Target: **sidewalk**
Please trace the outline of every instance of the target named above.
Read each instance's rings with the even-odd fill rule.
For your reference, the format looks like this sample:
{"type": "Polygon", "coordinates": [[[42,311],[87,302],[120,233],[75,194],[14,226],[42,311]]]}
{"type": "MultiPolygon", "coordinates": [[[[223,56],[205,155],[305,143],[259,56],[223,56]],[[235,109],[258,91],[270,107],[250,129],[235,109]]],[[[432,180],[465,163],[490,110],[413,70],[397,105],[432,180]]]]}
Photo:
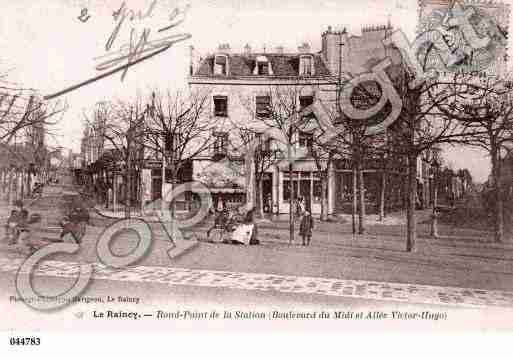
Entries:
{"type": "MultiPolygon", "coordinates": [[[[255,273],[209,270],[198,270],[183,268],[136,266],[123,269],[116,269],[110,268],[100,263],[91,263],[94,267],[94,279],[128,282],[151,283],[161,284],[167,286],[186,286],[216,288],[227,290],[232,289],[250,291],[258,291],[302,294],[307,296],[318,295],[333,297],[350,297],[354,298],[393,301],[407,303],[420,303],[436,305],[469,307],[470,308],[494,306],[503,307],[513,307],[513,292],[507,291],[485,290],[470,288],[408,284],[393,282],[372,281],[290,275],[275,275],[267,273],[255,273]]],[[[33,275],[62,278],[75,278],[77,263],[56,261],[52,260],[44,262],[33,275]]],[[[0,259],[0,272],[16,272],[21,264],[19,259],[0,259]]]]}

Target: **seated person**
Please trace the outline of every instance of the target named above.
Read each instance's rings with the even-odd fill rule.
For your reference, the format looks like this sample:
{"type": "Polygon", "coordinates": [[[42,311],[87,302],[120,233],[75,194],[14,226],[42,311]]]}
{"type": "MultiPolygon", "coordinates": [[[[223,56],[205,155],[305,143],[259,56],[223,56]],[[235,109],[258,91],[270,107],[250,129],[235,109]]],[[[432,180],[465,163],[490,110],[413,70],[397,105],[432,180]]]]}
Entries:
{"type": "Polygon", "coordinates": [[[14,208],[11,212],[6,224],[5,225],[5,237],[10,239],[9,240],[9,244],[11,245],[16,243],[17,239],[17,234],[15,234],[16,228],[18,224],[19,211],[15,209],[14,208]]]}

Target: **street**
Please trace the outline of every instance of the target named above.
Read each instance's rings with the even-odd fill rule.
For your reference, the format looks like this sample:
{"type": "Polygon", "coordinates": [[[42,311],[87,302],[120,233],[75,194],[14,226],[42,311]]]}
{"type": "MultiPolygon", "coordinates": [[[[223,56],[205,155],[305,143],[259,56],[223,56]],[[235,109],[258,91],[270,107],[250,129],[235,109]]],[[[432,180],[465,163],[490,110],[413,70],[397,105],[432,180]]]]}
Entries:
{"type": "MultiPolygon", "coordinates": [[[[149,253],[132,266],[124,269],[112,269],[98,262],[96,243],[105,226],[88,226],[79,251],[73,255],[57,254],[42,262],[35,273],[37,280],[44,278],[44,292],[50,282],[60,283],[76,277],[77,264],[90,263],[94,265],[94,283],[85,294],[90,295],[98,283],[104,283],[115,294],[118,288],[140,291],[147,297],[148,293],[140,289],[149,286],[159,289],[150,293],[169,293],[165,288],[174,287],[192,297],[196,296],[207,302],[218,301],[217,296],[232,298],[255,298],[280,298],[300,305],[311,302],[314,295],[316,303],[362,304],[427,305],[471,308],[476,307],[513,307],[513,248],[500,248],[488,243],[471,243],[452,241],[421,240],[415,253],[405,253],[400,237],[388,234],[382,238],[378,235],[357,238],[345,233],[331,233],[325,229],[314,233],[313,245],[309,247],[299,246],[298,240],[289,246],[287,230],[267,224],[261,230],[261,246],[240,246],[200,241],[196,247],[175,259],[170,259],[167,253],[171,243],[159,223],[152,223],[153,243],[149,253]]],[[[59,233],[57,203],[62,203],[63,197],[73,192],[57,186],[46,188],[42,197],[31,204],[30,211],[42,214],[50,228],[32,234],[57,238],[59,233]]],[[[12,247],[2,242],[0,264],[5,292],[12,296],[14,275],[28,253],[20,246],[12,247]]],[[[139,244],[136,233],[123,231],[112,241],[112,251],[117,255],[127,255],[139,244]]],[[[200,238],[206,228],[204,224],[189,230],[200,238]]]]}

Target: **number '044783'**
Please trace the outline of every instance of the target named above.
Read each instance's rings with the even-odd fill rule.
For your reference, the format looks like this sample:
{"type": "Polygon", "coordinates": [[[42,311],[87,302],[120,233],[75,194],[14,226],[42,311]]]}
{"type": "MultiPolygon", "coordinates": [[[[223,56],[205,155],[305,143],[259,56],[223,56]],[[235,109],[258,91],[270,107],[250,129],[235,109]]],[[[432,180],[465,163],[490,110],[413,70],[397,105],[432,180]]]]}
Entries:
{"type": "Polygon", "coordinates": [[[11,337],[10,340],[10,345],[15,346],[36,346],[40,345],[40,338],[38,337],[11,337]]]}

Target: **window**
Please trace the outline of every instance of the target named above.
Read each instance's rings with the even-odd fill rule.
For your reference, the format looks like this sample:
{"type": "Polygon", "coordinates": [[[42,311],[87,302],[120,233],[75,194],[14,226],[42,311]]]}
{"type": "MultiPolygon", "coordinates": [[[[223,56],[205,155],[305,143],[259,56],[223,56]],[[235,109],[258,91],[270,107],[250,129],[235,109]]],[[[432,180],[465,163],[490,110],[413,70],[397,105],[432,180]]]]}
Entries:
{"type": "MultiPolygon", "coordinates": [[[[295,199],[303,198],[305,205],[309,210],[312,203],[319,203],[321,199],[322,189],[320,175],[316,172],[308,172],[305,171],[301,172],[293,172],[292,182],[293,180],[293,191],[295,199]]],[[[283,183],[283,199],[285,202],[289,202],[291,197],[290,188],[290,179],[288,173],[284,171],[282,185],[283,183]]]]}
{"type": "Polygon", "coordinates": [[[301,57],[300,58],[300,64],[299,75],[302,76],[312,76],[313,74],[313,60],[311,56],[303,56],[301,57]]]}
{"type": "Polygon", "coordinates": [[[300,108],[301,110],[313,104],[313,96],[300,96],[299,100],[300,102],[300,108]]]}
{"type": "MultiPolygon", "coordinates": [[[[302,110],[309,106],[313,104],[314,100],[313,96],[300,96],[299,100],[300,104],[300,110],[302,110]]],[[[303,117],[305,119],[310,119],[315,118],[315,115],[312,113],[308,115],[303,117]]]]}
{"type": "Polygon", "coordinates": [[[227,117],[228,115],[228,111],[227,107],[228,99],[226,96],[214,96],[214,115],[216,116],[223,117],[227,117]]]}
{"type": "Polygon", "coordinates": [[[228,138],[228,133],[222,132],[217,132],[219,133],[214,133],[214,155],[218,155],[222,154],[223,155],[227,153],[228,138]]]}
{"type": "Polygon", "coordinates": [[[216,57],[215,55],[214,68],[214,75],[222,75],[226,76],[227,74],[227,56],[221,55],[217,55],[216,57]]]}
{"type": "Polygon", "coordinates": [[[179,145],[180,139],[180,134],[178,133],[166,133],[165,138],[165,152],[169,154],[176,151],[179,145]]]}
{"type": "Polygon", "coordinates": [[[313,201],[316,202],[320,202],[322,198],[322,183],[320,179],[316,178],[314,178],[313,183],[313,197],[314,197],[313,201]]]}
{"type": "Polygon", "coordinates": [[[257,150],[264,153],[270,153],[271,151],[272,142],[272,138],[268,137],[264,137],[262,133],[256,133],[255,135],[255,139],[257,142],[258,146],[257,150]]]}
{"type": "Polygon", "coordinates": [[[269,75],[269,66],[268,62],[258,62],[257,65],[258,70],[257,70],[258,75],[269,75]]]}
{"type": "Polygon", "coordinates": [[[308,148],[312,147],[313,143],[313,134],[301,131],[299,134],[298,139],[299,147],[304,147],[308,148]]]}
{"type": "MultiPolygon", "coordinates": [[[[290,186],[290,181],[288,180],[284,180],[283,183],[283,200],[286,201],[290,201],[291,197],[290,186]]],[[[295,180],[293,182],[293,191],[295,199],[299,198],[298,197],[298,182],[299,181],[295,180]]]]}
{"type": "Polygon", "coordinates": [[[270,116],[270,109],[271,103],[270,96],[257,96],[256,99],[256,115],[259,117],[265,118],[269,118],[270,116]]]}

